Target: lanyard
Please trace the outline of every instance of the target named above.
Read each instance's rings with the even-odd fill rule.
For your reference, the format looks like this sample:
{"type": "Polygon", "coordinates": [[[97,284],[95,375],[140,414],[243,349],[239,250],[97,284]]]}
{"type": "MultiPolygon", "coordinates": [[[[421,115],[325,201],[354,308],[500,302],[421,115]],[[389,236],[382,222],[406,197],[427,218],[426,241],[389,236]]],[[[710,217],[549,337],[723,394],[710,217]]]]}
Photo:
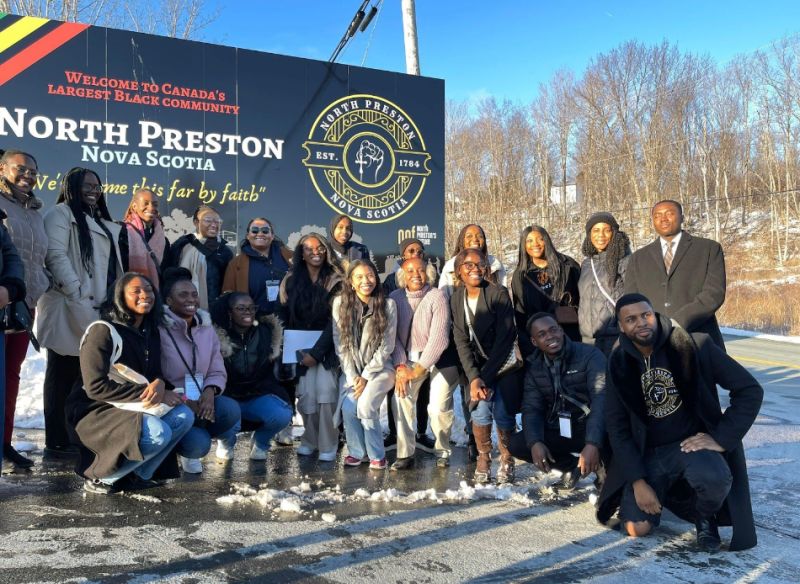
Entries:
{"type": "Polygon", "coordinates": [[[192,367],[190,368],[175,339],[169,329],[165,328],[165,329],[173,344],[181,360],[192,378],[195,382],[195,384],[199,386],[195,377],[197,364],[196,344],[189,330],[189,335],[192,345],[192,367]]]}

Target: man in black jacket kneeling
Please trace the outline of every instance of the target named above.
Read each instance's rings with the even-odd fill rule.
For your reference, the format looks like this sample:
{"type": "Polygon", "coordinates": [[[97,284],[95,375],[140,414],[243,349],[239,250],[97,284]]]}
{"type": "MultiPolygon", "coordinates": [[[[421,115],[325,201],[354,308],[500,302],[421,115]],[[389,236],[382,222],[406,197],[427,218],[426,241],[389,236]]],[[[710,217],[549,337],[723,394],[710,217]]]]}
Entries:
{"type": "Polygon", "coordinates": [[[645,535],[659,524],[662,506],[696,525],[698,547],[710,552],[721,547],[717,524],[730,524],[734,528],[729,550],[747,549],[756,545],[756,539],[742,439],[755,420],[761,405],[763,390],[753,376],[703,333],[689,334],[676,323],[655,312],[650,301],[641,294],[626,294],[616,302],[616,316],[622,332],[619,343],[609,357],[606,399],[606,425],[613,454],[606,481],[600,495],[597,517],[603,523],[607,523],[617,508],[625,532],[636,537],[645,535]],[[730,405],[722,412],[717,392],[717,384],[730,392],[730,405]]]}
{"type": "Polygon", "coordinates": [[[527,358],[522,403],[522,416],[523,430],[512,437],[509,449],[516,458],[534,463],[542,472],[549,472],[553,468],[563,471],[562,488],[572,489],[580,477],[594,472],[602,476],[601,448],[604,440],[604,400],[606,369],[606,360],[602,352],[594,347],[571,341],[550,313],[536,313],[528,320],[527,329],[536,350],[527,358]]]}

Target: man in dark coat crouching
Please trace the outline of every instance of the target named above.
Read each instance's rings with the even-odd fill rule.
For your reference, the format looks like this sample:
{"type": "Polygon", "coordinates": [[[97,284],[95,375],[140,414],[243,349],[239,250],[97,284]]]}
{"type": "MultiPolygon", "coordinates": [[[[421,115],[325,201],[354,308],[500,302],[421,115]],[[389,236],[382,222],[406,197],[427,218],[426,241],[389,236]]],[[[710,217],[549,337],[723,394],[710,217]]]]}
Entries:
{"type": "Polygon", "coordinates": [[[698,546],[708,552],[721,547],[717,524],[733,525],[733,536],[729,547],[731,551],[751,548],[757,544],[742,439],[755,420],[762,402],[763,390],[754,378],[703,333],[690,334],[675,323],[655,312],[649,300],[641,294],[626,294],[617,301],[616,314],[622,333],[619,344],[609,358],[605,405],[606,425],[613,454],[606,481],[600,495],[597,518],[606,524],[618,507],[623,528],[630,536],[643,536],[659,524],[662,504],[680,517],[696,524],[698,546]],[[716,388],[717,384],[730,392],[730,406],[722,413],[716,388]]]}

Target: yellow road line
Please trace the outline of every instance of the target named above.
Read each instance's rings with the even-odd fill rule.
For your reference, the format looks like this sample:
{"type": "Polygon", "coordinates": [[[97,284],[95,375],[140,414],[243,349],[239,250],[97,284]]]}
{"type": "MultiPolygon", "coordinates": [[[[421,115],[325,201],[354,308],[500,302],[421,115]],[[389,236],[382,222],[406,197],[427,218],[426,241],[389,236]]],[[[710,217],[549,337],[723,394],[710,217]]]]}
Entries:
{"type": "Polygon", "coordinates": [[[789,368],[788,369],[800,370],[800,365],[774,361],[742,356],[730,353],[732,354],[729,355],[737,360],[766,366],[789,368]]]}
{"type": "Polygon", "coordinates": [[[24,17],[10,26],[0,34],[0,52],[4,51],[18,42],[48,22],[50,21],[44,18],[30,17],[24,17]]]}

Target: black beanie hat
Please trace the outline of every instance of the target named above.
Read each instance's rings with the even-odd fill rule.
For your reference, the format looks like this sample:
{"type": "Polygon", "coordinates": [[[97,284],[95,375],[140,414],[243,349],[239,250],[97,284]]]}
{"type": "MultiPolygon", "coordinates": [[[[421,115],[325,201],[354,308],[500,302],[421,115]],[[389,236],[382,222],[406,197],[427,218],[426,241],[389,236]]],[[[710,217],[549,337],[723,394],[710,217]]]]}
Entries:
{"type": "Polygon", "coordinates": [[[598,223],[605,223],[611,226],[612,230],[615,232],[619,232],[619,224],[611,213],[607,212],[598,212],[591,215],[586,224],[585,230],[588,237],[594,225],[598,223]]]}
{"type": "Polygon", "coordinates": [[[402,240],[400,244],[400,255],[403,255],[407,247],[414,243],[419,244],[424,251],[424,245],[419,239],[415,238],[407,238],[402,240]]]}

